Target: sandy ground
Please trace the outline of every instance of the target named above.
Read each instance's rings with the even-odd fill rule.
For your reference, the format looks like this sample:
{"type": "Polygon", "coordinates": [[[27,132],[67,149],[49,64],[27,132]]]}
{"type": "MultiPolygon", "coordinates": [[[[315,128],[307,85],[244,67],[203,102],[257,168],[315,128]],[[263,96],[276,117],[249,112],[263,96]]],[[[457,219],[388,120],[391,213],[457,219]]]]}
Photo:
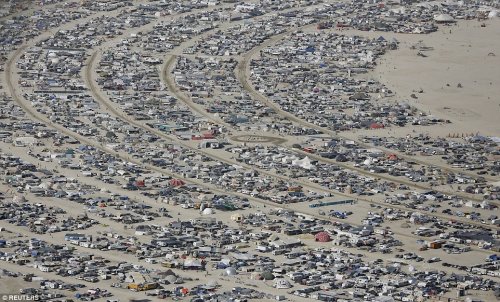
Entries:
{"type": "Polygon", "coordinates": [[[381,34],[385,37],[396,37],[400,43],[398,50],[389,52],[379,60],[379,64],[373,73],[374,77],[389,86],[401,98],[407,98],[411,104],[432,115],[453,121],[451,125],[429,129],[430,134],[445,136],[449,133],[477,133],[492,136],[500,136],[500,124],[498,118],[500,111],[500,37],[500,18],[484,22],[487,27],[481,27],[482,22],[470,21],[459,22],[452,26],[441,26],[437,32],[427,35],[407,35],[381,34]],[[427,57],[417,56],[418,50],[409,48],[420,41],[432,50],[423,52],[427,57]],[[419,98],[415,100],[409,97],[415,90],[424,89],[424,94],[417,94],[419,98]],[[462,88],[457,87],[460,82],[462,88]]]}
{"type": "MultiPolygon", "coordinates": [[[[478,22],[459,23],[457,26],[443,27],[436,33],[429,35],[407,35],[371,32],[358,34],[376,37],[382,35],[387,38],[395,37],[401,42],[399,50],[390,52],[380,59],[379,65],[374,72],[369,75],[385,83],[396,92],[399,98],[408,98],[412,104],[423,110],[439,117],[450,119],[454,123],[446,127],[423,127],[435,135],[445,135],[451,131],[478,132],[482,134],[500,136],[500,125],[497,120],[499,107],[500,51],[499,29],[500,20],[486,22],[484,29],[478,22]],[[425,58],[416,55],[417,51],[409,47],[421,40],[427,46],[435,49],[424,53],[429,56],[425,58]],[[425,89],[417,101],[409,97],[413,89],[425,89]],[[462,84],[464,88],[457,88],[458,83],[462,84]],[[491,52],[497,56],[487,56],[491,52]]],[[[426,259],[435,256],[440,257],[451,263],[474,264],[481,262],[485,256],[484,251],[474,251],[464,255],[447,255],[441,249],[418,253],[426,259]]],[[[415,228],[405,229],[400,227],[401,221],[386,224],[397,234],[396,238],[405,240],[404,250],[411,251],[418,249],[415,237],[409,233],[415,228]]],[[[132,230],[123,231],[123,226],[108,219],[101,219],[104,223],[81,232],[90,234],[99,231],[115,230],[123,234],[132,235],[132,230]]],[[[188,282],[187,286],[203,283],[215,278],[228,289],[235,285],[242,285],[236,280],[223,280],[219,275],[221,271],[211,271],[209,277],[199,273],[192,276],[200,277],[200,281],[188,282]]],[[[336,207],[336,209],[347,211],[357,209],[347,221],[358,223],[371,209],[366,202],[351,206],[336,207]]],[[[29,284],[21,280],[1,277],[0,282],[0,292],[14,292],[21,287],[38,286],[34,283],[29,284]]],[[[81,252],[92,252],[114,261],[139,262],[134,256],[120,253],[90,250],[78,247],[81,252]]],[[[74,216],[83,212],[83,208],[70,202],[64,203],[57,199],[42,198],[37,201],[50,205],[60,206],[74,216]]],[[[197,211],[168,206],[177,220],[178,214],[187,219],[201,216],[197,211]]],[[[145,298],[144,293],[133,293],[125,289],[111,289],[118,299],[125,301],[132,297],[145,298]]],[[[239,276],[245,283],[250,284],[267,293],[282,293],[262,282],[248,280],[247,276],[239,276]]],[[[2,262],[2,268],[20,272],[33,272],[32,268],[26,266],[22,267],[2,262]]],[[[37,237],[53,243],[63,242],[63,232],[52,235],[41,235],[37,237]]],[[[354,253],[361,253],[369,259],[384,257],[388,259],[394,258],[394,254],[390,255],[372,254],[354,249],[349,249],[354,253]]],[[[435,268],[452,272],[439,264],[431,266],[425,263],[414,263],[415,267],[423,270],[435,268]]],[[[318,244],[309,236],[300,237],[308,246],[315,247],[320,246],[331,247],[331,244],[318,244]]],[[[110,191],[130,195],[139,199],[141,195],[123,190],[117,186],[109,186],[110,191]]],[[[0,225],[14,231],[13,236],[18,232],[28,233],[26,229],[14,226],[1,221],[0,225]]],[[[217,212],[216,217],[236,227],[229,219],[231,212],[217,212]]],[[[295,204],[289,206],[297,211],[312,212],[306,204],[295,204]]],[[[85,178],[80,181],[98,186],[108,186],[92,178],[85,178]]],[[[101,281],[98,285],[108,289],[113,280],[101,281]]],[[[36,274],[48,278],[57,278],[51,273],[42,273],[36,270],[36,274]]],[[[145,201],[155,208],[166,205],[156,203],[150,199],[145,201]]],[[[159,265],[148,264],[141,261],[140,264],[150,268],[159,268],[159,265]]],[[[244,212],[264,210],[264,206],[260,205],[244,212]]],[[[152,223],[165,225],[169,221],[163,218],[152,223]]],[[[290,301],[305,301],[305,299],[293,296],[290,301]]],[[[77,174],[68,170],[61,171],[66,175],[77,174]]],[[[71,278],[67,282],[79,283],[77,279],[71,278]]],[[[48,169],[56,166],[52,163],[46,163],[48,169]]],[[[149,241],[148,237],[140,237],[139,241],[149,241]]],[[[21,155],[28,160],[34,161],[25,154],[21,155]]],[[[400,132],[406,134],[409,130],[405,128],[400,132]]],[[[322,210],[328,211],[333,207],[328,207],[322,210]]],[[[31,196],[30,200],[34,201],[35,197],[31,196]]],[[[0,185],[2,191],[6,188],[0,185]]],[[[181,275],[189,274],[180,272],[181,275]]]]}

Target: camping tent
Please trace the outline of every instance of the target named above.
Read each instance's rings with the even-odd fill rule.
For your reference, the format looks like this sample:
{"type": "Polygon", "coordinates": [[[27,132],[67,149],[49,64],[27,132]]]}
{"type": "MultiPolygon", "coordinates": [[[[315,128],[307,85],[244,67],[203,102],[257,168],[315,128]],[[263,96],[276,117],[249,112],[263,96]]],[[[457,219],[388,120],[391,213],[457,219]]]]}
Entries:
{"type": "Polygon", "coordinates": [[[237,272],[235,268],[233,267],[228,267],[225,272],[227,276],[232,276],[237,275],[237,272]]]}
{"type": "Polygon", "coordinates": [[[455,22],[454,18],[451,16],[447,14],[440,14],[436,16],[434,16],[434,21],[435,21],[439,23],[446,23],[455,22]]]}
{"type": "Polygon", "coordinates": [[[331,240],[331,239],[330,235],[326,232],[320,232],[315,235],[315,241],[322,242],[327,242],[331,240]]]}
{"type": "Polygon", "coordinates": [[[204,215],[212,215],[213,213],[213,209],[211,208],[205,208],[202,213],[204,215]]]}

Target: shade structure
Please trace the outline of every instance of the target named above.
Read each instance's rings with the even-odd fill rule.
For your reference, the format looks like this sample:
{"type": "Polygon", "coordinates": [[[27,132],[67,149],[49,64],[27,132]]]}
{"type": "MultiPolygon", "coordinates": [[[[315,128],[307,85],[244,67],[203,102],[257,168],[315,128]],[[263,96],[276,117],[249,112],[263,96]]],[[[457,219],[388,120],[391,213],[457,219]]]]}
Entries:
{"type": "Polygon", "coordinates": [[[196,259],[186,259],[184,263],[184,267],[191,268],[197,268],[202,267],[202,265],[200,261],[196,259]]]}
{"type": "Polygon", "coordinates": [[[169,181],[169,184],[174,187],[179,187],[184,185],[186,183],[183,180],[179,179],[173,179],[169,181]]]}
{"type": "Polygon", "coordinates": [[[329,242],[331,239],[330,235],[328,233],[324,232],[320,232],[315,235],[315,241],[322,242],[329,242]]]}

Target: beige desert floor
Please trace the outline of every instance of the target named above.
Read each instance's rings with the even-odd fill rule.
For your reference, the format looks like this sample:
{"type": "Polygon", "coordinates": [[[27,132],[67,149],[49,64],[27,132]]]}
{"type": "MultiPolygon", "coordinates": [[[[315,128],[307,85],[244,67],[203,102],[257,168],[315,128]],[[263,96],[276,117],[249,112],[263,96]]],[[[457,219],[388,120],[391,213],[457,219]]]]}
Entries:
{"type": "MultiPolygon", "coordinates": [[[[455,26],[443,27],[436,33],[429,35],[407,35],[371,32],[367,33],[359,32],[360,35],[383,36],[387,38],[395,37],[401,42],[399,50],[390,52],[382,57],[376,70],[370,75],[385,83],[397,93],[398,98],[405,98],[412,100],[409,96],[414,89],[422,88],[425,92],[419,95],[419,100],[413,100],[412,104],[427,112],[437,116],[452,120],[453,124],[447,127],[420,127],[418,128],[436,135],[444,135],[450,131],[477,132],[483,134],[500,136],[500,125],[497,120],[499,110],[500,52],[499,29],[500,21],[487,21],[484,29],[478,22],[460,23],[455,26]],[[426,52],[427,58],[418,57],[416,51],[409,48],[420,40],[428,47],[434,47],[433,51],[426,52]],[[497,56],[487,56],[491,51],[497,56]],[[458,83],[462,84],[464,88],[457,88],[458,83]]],[[[474,264],[482,261],[484,254],[477,251],[470,253],[470,257],[446,255],[441,251],[429,251],[421,255],[427,258],[433,256],[448,257],[447,261],[454,263],[474,264]]],[[[102,252],[103,256],[115,261],[123,260],[137,263],[136,257],[110,252],[102,252]]],[[[124,289],[117,289],[113,292],[122,302],[131,297],[143,297],[142,293],[134,294],[124,289]]],[[[351,220],[358,223],[370,208],[365,204],[356,204],[357,210],[351,220]]],[[[20,280],[5,282],[4,278],[0,283],[0,291],[13,287],[17,288],[28,285],[20,280]]],[[[179,207],[171,207],[170,211],[182,213],[182,218],[191,218],[200,216],[196,211],[184,210],[179,207]]],[[[268,293],[280,292],[259,282],[245,280],[245,283],[253,284],[268,293]]],[[[63,233],[58,233],[54,238],[44,235],[39,237],[50,242],[63,242],[63,233]]],[[[396,232],[409,235],[410,230],[399,228],[400,222],[387,224],[396,232]]],[[[193,274],[200,277],[200,282],[192,282],[187,285],[203,283],[214,277],[220,280],[217,272],[213,272],[211,277],[204,277],[199,274],[193,274]]],[[[82,209],[67,204],[63,207],[74,215],[81,213],[82,209]]],[[[415,240],[405,242],[405,249],[411,251],[417,248],[415,240]]],[[[85,231],[89,233],[108,230],[110,228],[101,225],[85,231]]],[[[32,270],[6,264],[5,268],[21,272],[32,270]]],[[[49,205],[61,205],[59,200],[45,199],[41,201],[49,205]]],[[[228,222],[230,213],[217,213],[216,217],[228,222]]],[[[221,280],[225,290],[238,282],[221,280]]],[[[299,211],[309,211],[306,204],[292,206],[299,211]]],[[[304,242],[311,246],[318,246],[314,241],[304,238],[304,242]]],[[[115,230],[125,234],[120,225],[113,225],[115,230]]],[[[7,224],[1,225],[16,231],[22,230],[7,224]]],[[[411,128],[401,128],[401,135],[406,134],[411,128]]],[[[141,262],[146,267],[159,268],[159,265],[151,265],[141,262]]],[[[110,190],[130,194],[117,187],[110,190]]],[[[109,288],[110,282],[104,281],[100,285],[109,288]]],[[[423,264],[414,264],[422,269],[429,269],[423,264]]],[[[301,301],[306,300],[294,296],[292,301],[301,301]]],[[[382,256],[366,254],[368,259],[382,256]]],[[[80,251],[91,251],[81,247],[80,251]]],[[[68,281],[77,283],[75,278],[68,281]]],[[[37,271],[37,275],[46,275],[37,271]]],[[[54,276],[48,273],[45,277],[54,276]]],[[[351,252],[358,253],[354,248],[351,252]]],[[[440,270],[445,267],[437,266],[440,270]]]]}
{"type": "Polygon", "coordinates": [[[374,77],[384,83],[401,98],[407,98],[411,104],[426,112],[435,116],[451,120],[453,124],[442,127],[421,127],[421,130],[437,135],[445,136],[449,133],[478,133],[490,136],[500,136],[500,29],[500,18],[484,21],[485,27],[480,27],[483,22],[471,21],[460,22],[452,26],[441,26],[437,32],[427,35],[408,35],[382,34],[385,38],[394,37],[401,43],[398,50],[389,52],[383,56],[373,74],[374,77]],[[423,52],[427,57],[417,56],[418,50],[409,48],[420,41],[434,50],[423,52]],[[414,91],[421,88],[425,91],[421,94],[417,94],[418,99],[414,100],[410,96],[414,91]],[[462,88],[457,88],[458,84],[462,84],[462,88]]]}

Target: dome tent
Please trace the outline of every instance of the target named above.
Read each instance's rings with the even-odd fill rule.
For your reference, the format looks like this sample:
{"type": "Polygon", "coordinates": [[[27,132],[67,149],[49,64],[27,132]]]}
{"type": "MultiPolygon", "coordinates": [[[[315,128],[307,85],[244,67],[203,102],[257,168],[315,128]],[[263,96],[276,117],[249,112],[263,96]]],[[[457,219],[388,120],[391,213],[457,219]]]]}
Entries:
{"type": "Polygon", "coordinates": [[[265,280],[273,280],[275,277],[272,273],[271,271],[266,271],[261,274],[261,278],[265,280]]]}
{"type": "Polygon", "coordinates": [[[212,208],[205,208],[202,213],[204,215],[212,215],[214,212],[212,208]]]}
{"type": "Polygon", "coordinates": [[[225,274],[228,276],[232,276],[237,275],[237,272],[235,268],[233,267],[228,267],[227,269],[226,267],[225,274]]]}
{"type": "Polygon", "coordinates": [[[326,232],[320,232],[315,235],[315,241],[320,242],[329,242],[331,239],[330,235],[326,232]]]}
{"type": "Polygon", "coordinates": [[[434,21],[438,22],[439,23],[448,23],[455,22],[454,18],[451,16],[447,14],[441,14],[434,16],[434,21]]]}

